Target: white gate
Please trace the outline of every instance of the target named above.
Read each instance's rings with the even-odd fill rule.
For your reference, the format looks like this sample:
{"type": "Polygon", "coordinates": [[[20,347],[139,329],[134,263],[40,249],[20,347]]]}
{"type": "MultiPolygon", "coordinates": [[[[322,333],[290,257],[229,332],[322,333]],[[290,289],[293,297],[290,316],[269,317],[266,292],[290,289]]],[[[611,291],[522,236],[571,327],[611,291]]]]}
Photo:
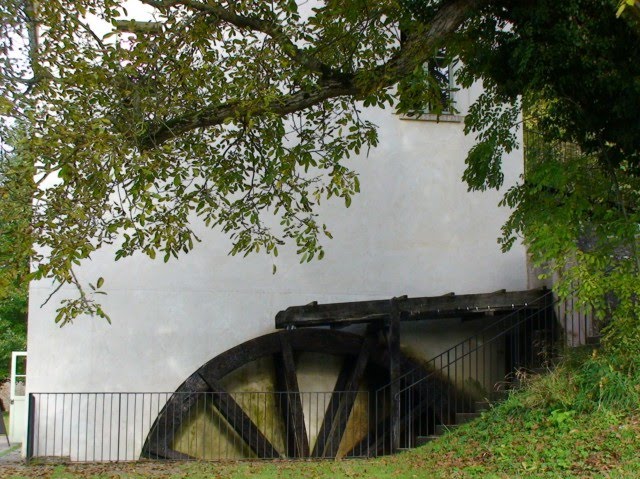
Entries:
{"type": "Polygon", "coordinates": [[[26,379],[26,362],[27,352],[14,352],[12,354],[10,392],[10,405],[9,438],[12,443],[24,443],[26,431],[26,399],[25,395],[26,379]]]}

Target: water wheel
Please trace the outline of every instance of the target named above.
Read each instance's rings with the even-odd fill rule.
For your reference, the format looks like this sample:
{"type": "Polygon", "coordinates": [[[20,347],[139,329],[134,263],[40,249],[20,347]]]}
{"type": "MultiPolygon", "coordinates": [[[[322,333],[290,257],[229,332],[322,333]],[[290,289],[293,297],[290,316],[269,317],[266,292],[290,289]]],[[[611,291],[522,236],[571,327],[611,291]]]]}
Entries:
{"type": "MultiPolygon", "coordinates": [[[[388,358],[385,341],[373,336],[362,336],[337,330],[317,329],[298,329],[272,333],[247,341],[213,358],[196,371],[169,397],[150,430],[142,450],[142,456],[157,459],[204,459],[346,457],[370,455],[382,445],[388,405],[378,399],[375,392],[389,381],[388,358]]],[[[403,355],[402,363],[404,370],[417,367],[415,362],[403,355]]]]}

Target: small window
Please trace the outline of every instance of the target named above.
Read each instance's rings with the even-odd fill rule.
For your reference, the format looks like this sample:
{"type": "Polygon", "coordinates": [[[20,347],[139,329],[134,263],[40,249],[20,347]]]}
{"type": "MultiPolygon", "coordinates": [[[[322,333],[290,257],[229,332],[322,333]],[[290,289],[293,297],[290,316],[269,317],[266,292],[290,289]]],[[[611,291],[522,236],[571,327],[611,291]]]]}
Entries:
{"type": "Polygon", "coordinates": [[[431,105],[429,109],[430,113],[437,113],[450,115],[455,113],[455,105],[453,75],[453,70],[454,62],[448,58],[444,49],[440,49],[436,55],[427,63],[426,68],[440,89],[440,105],[431,105]]]}
{"type": "Polygon", "coordinates": [[[430,104],[421,112],[403,115],[400,119],[409,120],[416,120],[451,123],[459,123],[463,121],[463,116],[459,115],[456,110],[455,92],[457,91],[454,80],[454,71],[457,60],[450,58],[444,49],[440,49],[434,57],[424,64],[424,69],[429,75],[431,83],[430,89],[439,91],[439,101],[430,104]]]}

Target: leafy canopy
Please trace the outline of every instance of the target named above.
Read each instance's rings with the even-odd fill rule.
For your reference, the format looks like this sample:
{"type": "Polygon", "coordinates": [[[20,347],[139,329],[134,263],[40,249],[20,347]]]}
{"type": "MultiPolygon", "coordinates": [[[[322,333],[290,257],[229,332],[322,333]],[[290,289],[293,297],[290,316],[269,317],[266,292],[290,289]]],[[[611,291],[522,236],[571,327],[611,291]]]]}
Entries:
{"type": "MultiPolygon", "coordinates": [[[[359,187],[356,173],[345,166],[345,158],[377,145],[376,127],[359,116],[363,105],[392,106],[404,113],[447,109],[432,70],[423,67],[443,46],[464,65],[459,80],[465,87],[480,78],[487,89],[466,117],[466,131],[479,139],[469,154],[464,178],[473,190],[502,186],[501,156],[517,146],[515,133],[524,101],[528,124],[542,133],[542,145],[527,163],[528,177],[508,193],[504,201],[515,211],[503,230],[505,249],[523,235],[535,261],[585,285],[585,300],[596,305],[613,288],[616,303],[629,305],[627,318],[636,318],[638,262],[635,245],[638,221],[637,188],[640,124],[637,119],[640,61],[634,24],[616,18],[618,3],[612,0],[354,0],[307,3],[288,0],[256,1],[142,0],[147,14],[130,16],[121,1],[63,0],[57,2],[7,1],[0,6],[2,20],[0,78],[3,142],[17,119],[28,131],[15,147],[35,168],[36,186],[30,232],[37,246],[34,277],[76,284],[80,296],[63,304],[57,321],[67,322],[83,312],[106,315],[77,280],[73,268],[103,245],[117,243],[116,259],[138,252],[167,260],[191,249],[197,239],[190,225],[194,217],[231,235],[234,254],[264,251],[276,255],[281,244],[294,242],[303,262],[322,257],[321,235],[331,235],[314,213],[317,203],[336,196],[348,205],[359,187]],[[560,151],[568,143],[577,153],[568,157],[560,151]]],[[[88,286],[99,292],[102,280],[88,286]]]]}
{"type": "MultiPolygon", "coordinates": [[[[26,349],[27,308],[29,261],[32,251],[31,237],[29,233],[31,216],[31,200],[33,193],[33,169],[30,163],[22,160],[19,156],[0,149],[0,379],[8,378],[12,351],[26,349]]],[[[16,134],[10,141],[15,144],[16,134]]]]}
{"type": "MultiPolygon", "coordinates": [[[[514,146],[513,125],[518,121],[517,110],[524,107],[526,162],[526,179],[508,191],[503,202],[514,210],[503,229],[503,245],[506,250],[522,237],[534,262],[556,277],[556,287],[563,295],[573,293],[600,314],[608,347],[628,359],[640,353],[640,259],[637,245],[640,221],[640,124],[638,113],[640,102],[640,52],[632,46],[637,44],[640,31],[630,8],[627,22],[615,17],[616,3],[606,0],[577,0],[562,2],[545,0],[496,12],[492,15],[469,22],[468,37],[462,39],[461,55],[466,66],[466,79],[482,77],[489,88],[467,117],[467,130],[479,132],[479,142],[470,153],[465,178],[473,189],[483,189],[501,184],[501,154],[514,146]],[[489,35],[500,24],[509,26],[489,40],[489,35]]],[[[626,5],[635,9],[635,2],[626,5]]]]}
{"type": "MultiPolygon", "coordinates": [[[[162,256],[165,261],[191,249],[197,239],[190,224],[194,217],[229,234],[233,240],[232,254],[262,251],[278,255],[278,247],[288,241],[295,244],[303,262],[323,255],[320,236],[330,234],[313,211],[321,200],[338,196],[348,205],[359,188],[357,175],[343,164],[345,159],[377,144],[376,126],[360,117],[361,106],[398,104],[404,112],[426,104],[439,104],[440,90],[421,67],[480,3],[474,0],[452,0],[422,3],[419,20],[403,2],[354,0],[320,2],[313,8],[290,0],[258,1],[143,0],[147,13],[129,17],[123,1],[68,0],[45,2],[10,0],[0,6],[2,25],[0,44],[8,55],[0,62],[2,133],[5,138],[17,119],[29,127],[18,148],[35,166],[36,190],[31,232],[37,246],[34,279],[53,278],[61,284],[76,283],[80,297],[65,302],[57,319],[63,323],[84,312],[106,315],[76,278],[74,268],[104,244],[117,243],[116,260],[140,251],[152,258],[162,256]],[[272,214],[279,218],[279,227],[270,227],[272,214]]],[[[103,282],[99,280],[89,288],[98,291],[103,282]]]]}

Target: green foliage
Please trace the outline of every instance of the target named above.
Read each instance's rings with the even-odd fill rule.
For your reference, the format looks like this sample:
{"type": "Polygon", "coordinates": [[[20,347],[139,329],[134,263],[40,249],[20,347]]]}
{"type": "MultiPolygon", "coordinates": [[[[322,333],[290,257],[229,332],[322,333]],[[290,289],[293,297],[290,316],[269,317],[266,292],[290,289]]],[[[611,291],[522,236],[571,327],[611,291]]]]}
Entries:
{"type": "Polygon", "coordinates": [[[495,90],[489,87],[469,109],[468,114],[465,118],[465,134],[476,134],[477,143],[471,148],[466,159],[467,167],[463,175],[463,180],[467,182],[470,190],[485,190],[489,188],[501,188],[504,178],[502,171],[502,157],[517,148],[517,130],[514,126],[519,118],[521,109],[518,100],[511,103],[501,102],[495,90]]]}
{"type": "Polygon", "coordinates": [[[618,17],[622,16],[640,32],[640,3],[636,0],[620,0],[619,2],[618,9],[616,15],[618,17]]]}
{"type": "Polygon", "coordinates": [[[376,126],[360,116],[362,106],[399,104],[401,112],[423,107],[439,95],[432,77],[422,74],[422,66],[470,12],[465,2],[422,8],[419,22],[411,13],[413,6],[392,0],[327,2],[301,13],[296,1],[186,2],[142,1],[154,13],[155,24],[130,17],[123,1],[64,0],[60,2],[7,1],[0,4],[0,48],[12,52],[12,60],[0,62],[0,137],[5,138],[17,119],[28,125],[21,152],[33,160],[37,184],[31,228],[36,247],[33,279],[53,278],[58,284],[76,284],[79,295],[64,302],[55,321],[65,324],[84,312],[107,317],[94,298],[102,285],[81,285],[74,270],[104,244],[116,244],[116,260],[138,253],[167,261],[191,250],[199,239],[193,231],[194,221],[225,232],[233,241],[230,254],[277,253],[282,244],[293,244],[303,262],[323,257],[322,241],[329,229],[316,217],[318,203],[337,197],[348,207],[359,188],[357,173],[345,164],[350,157],[378,145],[376,126]],[[439,15],[441,28],[429,30],[439,15]],[[409,34],[407,42],[400,42],[403,31],[409,34]],[[416,93],[427,84],[430,93],[416,93]],[[402,79],[400,92],[391,88],[402,79]]]}
{"type": "Polygon", "coordinates": [[[595,356],[578,366],[578,373],[573,379],[576,385],[576,408],[580,411],[592,411],[598,409],[604,409],[614,413],[637,412],[640,407],[640,364],[636,355],[630,362],[625,352],[624,356],[595,356]],[[631,361],[632,367],[628,367],[631,361]]]}
{"type": "Polygon", "coordinates": [[[26,344],[27,330],[26,332],[27,303],[26,286],[21,294],[17,292],[12,295],[6,296],[0,302],[0,379],[8,378],[10,374],[11,354],[12,351],[22,351],[26,349],[26,344]]]}
{"type": "Polygon", "coordinates": [[[609,0],[574,0],[559,2],[544,0],[520,8],[502,9],[499,5],[488,7],[486,16],[475,18],[460,40],[460,53],[467,68],[465,80],[484,77],[497,93],[496,100],[515,100],[519,94],[546,104],[547,114],[538,120],[541,130],[551,132],[558,140],[577,144],[586,154],[597,153],[600,161],[616,166],[625,160],[633,165],[637,164],[640,139],[635,106],[640,95],[640,85],[636,80],[640,71],[640,53],[627,47],[637,42],[637,33],[625,23],[615,18],[612,11],[613,2],[609,0]],[[489,35],[499,25],[511,25],[494,38],[489,35]]]}
{"type": "Polygon", "coordinates": [[[629,368],[627,358],[599,354],[590,348],[583,348],[568,353],[568,358],[551,374],[528,381],[527,386],[521,393],[512,396],[501,406],[501,410],[507,415],[515,415],[532,410],[541,410],[549,422],[559,427],[563,424],[569,424],[579,416],[598,413],[617,415],[635,415],[640,411],[640,372],[637,357],[633,361],[634,367],[629,368]]]}
{"type": "Polygon", "coordinates": [[[640,375],[621,372],[610,367],[611,358],[604,358],[586,349],[576,351],[556,370],[547,375],[526,381],[524,389],[511,394],[504,403],[494,408],[477,423],[454,434],[451,442],[435,445],[433,449],[438,452],[472,449],[474,442],[479,449],[475,458],[486,458],[485,465],[481,470],[475,465],[468,477],[486,477],[481,474],[497,470],[506,476],[521,475],[525,477],[598,477],[613,468],[619,469],[619,477],[633,477],[639,470],[630,464],[636,464],[640,379],[640,375]],[[616,468],[615,464],[620,460],[629,461],[629,467],[616,468]]]}
{"type": "Polygon", "coordinates": [[[30,232],[31,204],[33,188],[33,169],[30,162],[16,153],[15,145],[20,141],[14,129],[11,141],[14,145],[11,151],[3,150],[0,156],[0,378],[8,378],[12,351],[26,349],[29,261],[32,245],[30,232]]]}
{"type": "Polygon", "coordinates": [[[626,47],[639,39],[636,30],[613,16],[612,2],[607,0],[573,0],[559,3],[545,0],[530,6],[500,11],[489,6],[487,17],[474,19],[469,29],[461,34],[457,44],[466,66],[460,78],[466,84],[483,77],[488,89],[471,109],[466,121],[466,131],[477,134],[478,142],[470,152],[464,177],[471,189],[498,188],[502,183],[500,158],[517,144],[514,132],[521,121],[516,109],[521,98],[524,106],[526,171],[523,180],[506,193],[502,204],[511,208],[513,213],[503,228],[502,245],[505,251],[522,239],[534,263],[554,278],[555,288],[560,295],[577,297],[583,308],[594,310],[600,319],[606,345],[614,356],[631,359],[640,352],[640,311],[637,299],[640,292],[640,259],[637,246],[640,218],[640,126],[635,105],[640,104],[640,52],[626,47]],[[487,33],[508,24],[493,40],[487,33]]]}
{"type": "Polygon", "coordinates": [[[514,210],[503,229],[502,246],[507,250],[522,236],[534,262],[555,276],[557,291],[563,296],[575,295],[582,303],[582,307],[595,310],[599,317],[606,344],[614,354],[624,354],[631,359],[640,352],[639,308],[636,298],[640,292],[637,243],[638,226],[640,219],[639,177],[628,173],[628,165],[625,161],[619,168],[604,168],[596,155],[585,155],[574,147],[530,132],[527,141],[527,163],[526,180],[508,191],[502,203],[514,210]]]}
{"type": "Polygon", "coordinates": [[[122,1],[64,0],[60,2],[7,1],[0,4],[0,47],[13,55],[0,63],[0,136],[4,142],[18,119],[27,132],[21,140],[21,155],[31,159],[37,183],[29,232],[38,247],[33,259],[35,279],[52,278],[59,284],[76,284],[79,295],[63,303],[56,320],[63,324],[86,312],[107,317],[95,299],[105,284],[80,285],[74,270],[101,246],[115,244],[116,260],[138,253],[168,261],[190,251],[199,239],[194,232],[194,221],[225,232],[232,238],[231,254],[277,253],[284,244],[293,244],[303,262],[323,258],[323,241],[329,230],[316,215],[319,203],[338,197],[348,208],[359,189],[358,178],[347,159],[378,145],[376,126],[359,115],[363,106],[393,107],[406,115],[446,111],[432,57],[445,47],[448,59],[462,58],[459,80],[464,87],[479,79],[487,88],[466,117],[465,131],[478,137],[468,156],[464,178],[472,190],[502,186],[501,158],[516,147],[521,104],[536,114],[535,125],[552,147],[574,143],[581,153],[574,158],[530,155],[527,181],[509,192],[504,202],[515,210],[505,229],[503,243],[506,248],[524,234],[535,262],[563,275],[560,292],[579,282],[582,301],[624,328],[610,328],[608,344],[622,344],[635,336],[635,242],[640,140],[637,106],[640,102],[640,51],[635,48],[637,29],[616,17],[614,0],[541,0],[533,3],[393,0],[325,2],[308,9],[291,0],[180,2],[142,0],[155,15],[152,24],[130,16],[122,1]],[[579,245],[582,237],[597,238],[595,247],[587,250],[579,245]],[[601,299],[612,292],[614,300],[601,299]]]}

